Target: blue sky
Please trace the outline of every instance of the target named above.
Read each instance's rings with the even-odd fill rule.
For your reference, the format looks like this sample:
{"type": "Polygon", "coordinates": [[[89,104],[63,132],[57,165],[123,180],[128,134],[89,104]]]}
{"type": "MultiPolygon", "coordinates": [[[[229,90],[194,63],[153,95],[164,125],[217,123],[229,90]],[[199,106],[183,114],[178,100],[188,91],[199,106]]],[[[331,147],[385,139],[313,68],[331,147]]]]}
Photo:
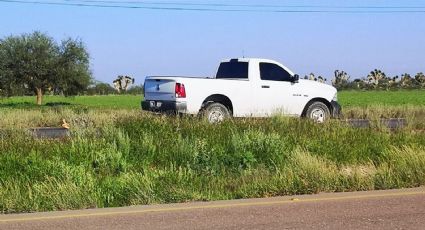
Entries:
{"type": "MultiPolygon", "coordinates": [[[[0,2],[0,37],[30,32],[37,30],[47,33],[58,40],[68,37],[81,38],[88,48],[91,55],[91,67],[95,79],[110,83],[118,75],[130,75],[136,78],[136,83],[140,84],[146,75],[174,75],[207,76],[213,75],[220,59],[232,57],[260,57],[274,59],[283,63],[301,76],[313,72],[331,79],[335,69],[343,69],[354,78],[365,76],[373,68],[380,68],[390,75],[399,75],[406,72],[414,74],[425,70],[425,13],[283,13],[261,12],[215,12],[104,8],[41,5],[10,3],[0,2]]],[[[425,10],[425,1],[357,0],[335,1],[328,0],[318,1],[262,1],[258,0],[196,1],[174,1],[176,3],[211,3],[242,4],[286,5],[372,6],[423,6],[418,10],[425,10]]],[[[51,0],[50,2],[67,2],[51,0]]]]}

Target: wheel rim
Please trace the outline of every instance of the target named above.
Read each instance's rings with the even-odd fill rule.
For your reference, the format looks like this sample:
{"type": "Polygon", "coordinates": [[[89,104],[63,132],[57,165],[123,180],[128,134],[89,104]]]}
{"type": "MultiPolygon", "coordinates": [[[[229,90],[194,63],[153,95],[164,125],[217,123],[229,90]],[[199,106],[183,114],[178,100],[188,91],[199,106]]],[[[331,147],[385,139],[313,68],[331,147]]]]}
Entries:
{"type": "Polygon", "coordinates": [[[310,116],[312,120],[314,120],[316,122],[321,123],[325,121],[326,117],[325,111],[322,109],[316,108],[318,109],[314,109],[311,113],[311,116],[310,116]]]}
{"type": "Polygon", "coordinates": [[[208,116],[208,121],[211,123],[217,123],[223,121],[225,117],[224,113],[220,110],[219,109],[215,109],[211,111],[208,116]]]}

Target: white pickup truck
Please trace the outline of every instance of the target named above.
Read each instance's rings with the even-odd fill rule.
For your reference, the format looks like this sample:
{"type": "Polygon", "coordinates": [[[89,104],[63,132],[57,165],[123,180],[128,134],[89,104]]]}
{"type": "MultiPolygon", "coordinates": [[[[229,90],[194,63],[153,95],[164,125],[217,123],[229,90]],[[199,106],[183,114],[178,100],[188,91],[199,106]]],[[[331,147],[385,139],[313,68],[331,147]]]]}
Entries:
{"type": "Polygon", "coordinates": [[[226,59],[220,63],[216,76],[212,78],[196,78],[172,76],[153,76],[147,77],[144,83],[144,99],[141,104],[143,110],[158,112],[168,112],[203,115],[212,123],[219,122],[228,117],[264,117],[279,114],[310,118],[318,122],[323,122],[329,118],[339,116],[341,108],[337,102],[337,90],[329,85],[309,80],[302,80],[289,69],[276,61],[253,58],[226,59]]]}

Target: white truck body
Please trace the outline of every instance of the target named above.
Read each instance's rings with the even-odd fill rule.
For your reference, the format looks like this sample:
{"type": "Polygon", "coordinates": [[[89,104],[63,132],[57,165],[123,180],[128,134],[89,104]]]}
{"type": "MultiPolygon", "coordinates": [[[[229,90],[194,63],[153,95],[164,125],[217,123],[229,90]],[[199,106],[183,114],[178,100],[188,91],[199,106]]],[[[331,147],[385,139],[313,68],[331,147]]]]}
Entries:
{"type": "Polygon", "coordinates": [[[296,116],[302,116],[309,102],[316,100],[321,101],[327,105],[332,113],[340,112],[336,101],[337,90],[332,86],[314,81],[295,79],[293,72],[281,64],[273,60],[248,58],[227,59],[221,62],[216,78],[199,78],[160,76],[147,77],[144,84],[144,100],[141,107],[146,110],[157,111],[174,110],[181,113],[197,114],[210,102],[221,102],[227,106],[233,117],[265,117],[277,114],[296,116]],[[241,66],[247,67],[248,71],[239,74],[237,78],[232,78],[231,74],[241,66]],[[184,97],[177,93],[176,84],[183,85],[184,97]],[[283,79],[279,79],[281,72],[283,79]],[[230,78],[226,77],[228,71],[230,78]]]}

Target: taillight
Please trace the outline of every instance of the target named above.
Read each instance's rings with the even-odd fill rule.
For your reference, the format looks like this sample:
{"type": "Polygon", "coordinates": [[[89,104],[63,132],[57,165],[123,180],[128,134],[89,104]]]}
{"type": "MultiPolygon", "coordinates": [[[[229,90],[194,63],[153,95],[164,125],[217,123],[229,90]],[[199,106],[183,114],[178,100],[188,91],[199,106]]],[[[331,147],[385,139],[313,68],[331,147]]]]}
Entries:
{"type": "Polygon", "coordinates": [[[175,92],[176,98],[186,98],[186,94],[184,84],[178,83],[176,83],[175,88],[175,92]]]}

